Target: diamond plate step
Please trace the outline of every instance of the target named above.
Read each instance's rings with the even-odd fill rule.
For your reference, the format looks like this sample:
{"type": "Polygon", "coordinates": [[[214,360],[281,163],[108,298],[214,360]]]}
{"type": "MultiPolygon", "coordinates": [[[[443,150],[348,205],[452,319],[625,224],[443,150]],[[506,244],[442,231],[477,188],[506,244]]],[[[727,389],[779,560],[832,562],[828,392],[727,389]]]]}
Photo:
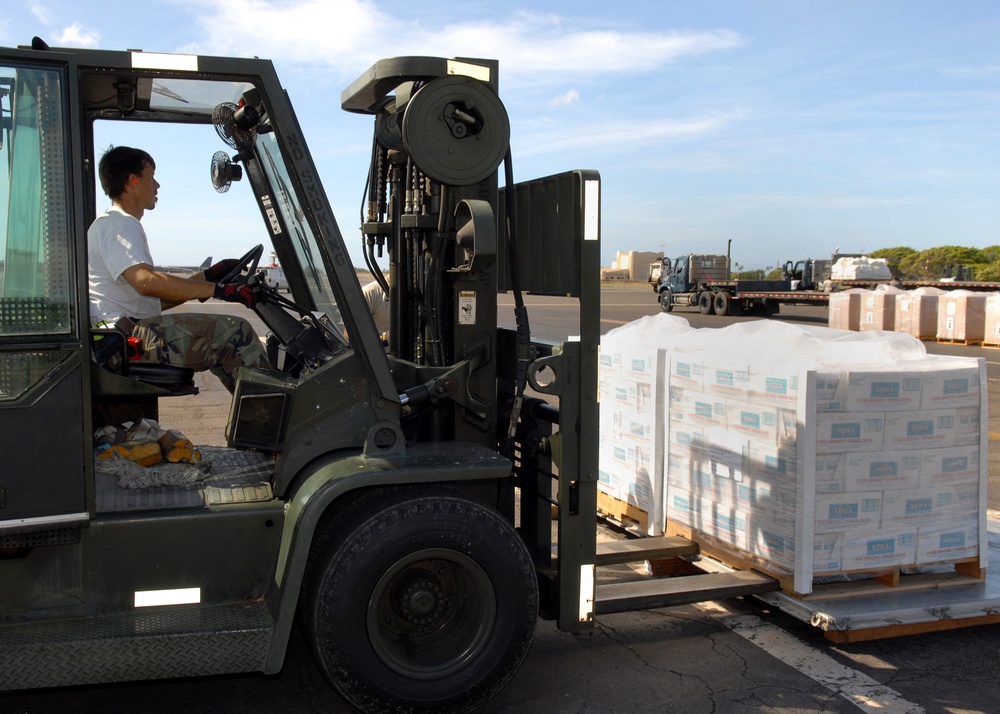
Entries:
{"type": "Polygon", "coordinates": [[[11,690],[256,671],[262,671],[273,631],[273,623],[265,603],[206,605],[142,608],[123,613],[95,617],[5,624],[0,627],[0,690],[11,690]]]}

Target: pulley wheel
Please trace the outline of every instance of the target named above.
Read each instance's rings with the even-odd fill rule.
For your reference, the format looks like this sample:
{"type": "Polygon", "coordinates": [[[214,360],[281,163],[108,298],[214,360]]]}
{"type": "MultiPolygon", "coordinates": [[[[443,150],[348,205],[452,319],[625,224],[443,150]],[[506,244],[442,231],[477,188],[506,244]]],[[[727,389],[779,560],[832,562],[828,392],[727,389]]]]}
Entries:
{"type": "Polygon", "coordinates": [[[454,76],[435,79],[417,91],[405,108],[402,126],[402,138],[406,151],[419,168],[432,179],[447,185],[471,185],[484,180],[494,173],[507,152],[510,130],[508,117],[500,99],[487,85],[467,77],[454,76]]]}
{"type": "Polygon", "coordinates": [[[401,133],[400,116],[396,109],[396,103],[394,98],[388,98],[379,108],[375,118],[375,131],[379,143],[386,148],[400,151],[404,149],[401,133]]]}

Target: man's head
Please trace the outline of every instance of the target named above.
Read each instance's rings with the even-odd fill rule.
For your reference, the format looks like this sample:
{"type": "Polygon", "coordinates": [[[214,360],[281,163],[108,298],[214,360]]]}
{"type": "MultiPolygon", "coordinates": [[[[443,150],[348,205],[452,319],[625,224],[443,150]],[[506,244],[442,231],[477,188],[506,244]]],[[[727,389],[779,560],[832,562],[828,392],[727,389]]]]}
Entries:
{"type": "Polygon", "coordinates": [[[99,176],[102,188],[107,196],[113,200],[118,199],[130,185],[130,181],[139,181],[148,165],[150,171],[155,170],[155,163],[151,156],[143,150],[124,146],[110,147],[102,157],[99,164],[99,176]]]}

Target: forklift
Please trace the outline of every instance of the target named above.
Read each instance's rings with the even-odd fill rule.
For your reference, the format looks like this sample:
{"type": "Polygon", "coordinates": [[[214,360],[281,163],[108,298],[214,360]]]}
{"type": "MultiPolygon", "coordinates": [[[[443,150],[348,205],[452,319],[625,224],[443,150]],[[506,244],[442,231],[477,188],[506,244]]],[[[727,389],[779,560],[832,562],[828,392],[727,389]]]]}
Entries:
{"type": "Polygon", "coordinates": [[[649,583],[597,585],[597,565],[694,555],[698,546],[677,538],[647,539],[600,549],[596,545],[600,275],[600,175],[587,169],[514,184],[507,112],[499,98],[497,61],[408,56],[379,61],[342,92],[342,109],[374,120],[371,161],[363,198],[361,239],[371,271],[392,306],[386,344],[380,336],[291,103],[269,60],[50,47],[36,37],[30,46],[0,49],[0,152],[7,168],[0,185],[0,428],[8,445],[0,472],[0,691],[282,669],[292,627],[300,624],[324,676],[349,703],[363,711],[472,711],[513,677],[530,646],[537,617],[553,618],[562,631],[592,630],[596,615],[775,589],[774,580],[742,574],[696,575],[650,589],[649,583]],[[158,417],[159,400],[198,399],[191,370],[130,362],[123,339],[120,355],[97,349],[89,316],[86,233],[98,210],[96,129],[128,122],[148,127],[185,126],[219,144],[206,161],[212,191],[250,196],[259,211],[260,245],[250,247],[228,279],[247,283],[260,293],[254,310],[264,323],[271,369],[241,368],[229,412],[225,446],[214,449],[205,478],[193,484],[133,488],[109,476],[95,456],[94,431],[105,425],[158,417]],[[579,339],[557,344],[531,338],[525,294],[569,296],[579,301],[579,339]],[[257,268],[264,252],[275,255],[286,275],[288,296],[267,285],[257,268]],[[497,295],[514,294],[514,327],[500,327],[497,295]]]}

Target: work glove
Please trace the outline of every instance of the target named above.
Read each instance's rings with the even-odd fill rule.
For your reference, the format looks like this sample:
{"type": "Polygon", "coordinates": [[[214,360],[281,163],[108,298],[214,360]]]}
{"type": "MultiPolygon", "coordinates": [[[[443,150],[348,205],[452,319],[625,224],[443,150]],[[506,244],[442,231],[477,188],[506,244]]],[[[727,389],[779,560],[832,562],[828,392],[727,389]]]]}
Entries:
{"type": "Polygon", "coordinates": [[[239,265],[238,259],[225,259],[214,264],[203,271],[204,276],[206,281],[211,282],[217,282],[227,275],[239,265]]]}
{"type": "Polygon", "coordinates": [[[251,285],[245,282],[235,282],[231,283],[218,283],[215,288],[214,298],[230,302],[238,302],[243,304],[252,309],[257,303],[259,299],[260,293],[259,285],[251,285]]]}

